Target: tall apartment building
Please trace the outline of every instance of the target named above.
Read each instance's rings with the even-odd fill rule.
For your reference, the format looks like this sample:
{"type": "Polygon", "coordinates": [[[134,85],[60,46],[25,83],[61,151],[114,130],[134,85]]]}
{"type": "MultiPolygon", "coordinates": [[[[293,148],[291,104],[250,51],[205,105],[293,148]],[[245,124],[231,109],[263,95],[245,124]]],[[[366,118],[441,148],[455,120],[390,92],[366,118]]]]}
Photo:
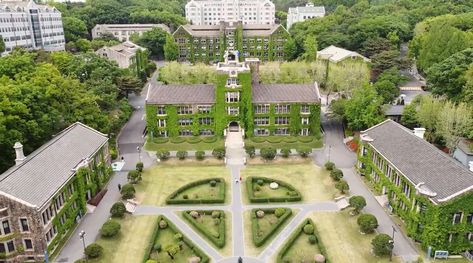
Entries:
{"type": "Polygon", "coordinates": [[[43,262],[47,250],[50,255],[59,248],[63,240],[87,211],[85,203],[97,194],[105,185],[111,175],[110,160],[107,136],[81,123],[75,123],[55,136],[48,142],[27,156],[23,156],[23,146],[17,142],[14,146],[16,153],[16,165],[0,175],[0,262],[6,263],[29,262],[43,262]]]}
{"type": "Polygon", "coordinates": [[[91,31],[93,39],[101,37],[103,34],[107,33],[111,34],[115,37],[120,41],[129,41],[132,34],[136,34],[141,35],[145,32],[149,31],[156,27],[160,28],[164,30],[170,34],[170,30],[168,26],[163,24],[97,24],[91,31]]]}
{"type": "Polygon", "coordinates": [[[244,24],[275,24],[275,5],[269,0],[192,0],[187,3],[185,8],[186,18],[192,25],[218,25],[221,21],[226,22],[236,22],[240,21],[244,24]]]}
{"type": "Polygon", "coordinates": [[[306,20],[309,19],[319,17],[324,17],[325,15],[325,10],[324,6],[315,6],[311,3],[310,3],[305,6],[289,8],[287,18],[287,29],[289,30],[292,25],[297,22],[301,22],[306,20]]]}
{"type": "Polygon", "coordinates": [[[47,51],[57,51],[65,49],[65,41],[61,13],[54,7],[43,5],[39,5],[31,1],[0,1],[0,35],[3,39],[5,44],[5,53],[9,53],[16,47],[20,47],[28,49],[43,49],[47,51]]]}

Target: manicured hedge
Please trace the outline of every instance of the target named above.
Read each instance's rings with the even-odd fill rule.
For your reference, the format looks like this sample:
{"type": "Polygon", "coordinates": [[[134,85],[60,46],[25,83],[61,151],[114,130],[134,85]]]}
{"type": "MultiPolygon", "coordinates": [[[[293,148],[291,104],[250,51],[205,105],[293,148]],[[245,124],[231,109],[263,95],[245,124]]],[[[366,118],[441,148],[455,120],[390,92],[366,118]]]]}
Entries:
{"type": "Polygon", "coordinates": [[[293,244],[295,241],[301,234],[306,235],[303,230],[304,228],[307,224],[311,224],[313,226],[314,230],[314,234],[312,234],[316,236],[318,246],[321,254],[325,257],[326,261],[324,262],[329,263],[330,263],[330,261],[327,256],[327,252],[325,247],[323,243],[322,242],[316,227],[312,220],[308,218],[303,221],[303,223],[298,226],[288,239],[281,249],[277,256],[276,261],[278,263],[284,263],[283,259],[285,255],[289,249],[293,244]]]}
{"type": "Polygon", "coordinates": [[[195,252],[195,254],[201,258],[201,263],[206,263],[210,262],[210,260],[208,256],[188,238],[180,232],[176,226],[170,221],[165,217],[160,215],[157,220],[155,228],[151,239],[149,240],[146,251],[145,256],[142,261],[144,263],[148,260],[150,256],[153,251],[153,248],[156,240],[159,234],[160,229],[159,227],[159,223],[162,219],[163,220],[167,222],[167,227],[169,228],[176,233],[180,233],[183,236],[182,241],[191,249],[195,252]]]}
{"type": "Polygon", "coordinates": [[[302,200],[302,194],[296,189],[291,185],[285,182],[279,180],[263,177],[258,177],[252,176],[247,178],[246,182],[247,194],[251,203],[259,203],[282,202],[296,202],[302,200]],[[264,183],[268,184],[272,182],[276,182],[281,186],[289,189],[289,191],[294,192],[294,195],[289,195],[282,197],[268,197],[270,198],[262,197],[255,197],[253,193],[253,185],[257,183],[258,180],[262,180],[264,183]]]}
{"type": "Polygon", "coordinates": [[[196,210],[200,215],[204,214],[210,216],[212,216],[212,212],[217,211],[221,214],[219,215],[218,219],[222,222],[219,223],[218,228],[219,237],[216,237],[209,232],[203,225],[198,223],[195,218],[193,218],[189,213],[192,211],[186,211],[182,212],[184,218],[188,221],[194,226],[198,229],[199,229],[201,233],[217,246],[217,247],[222,248],[225,246],[225,230],[226,232],[225,225],[225,214],[223,210],[196,210]]]}
{"type": "Polygon", "coordinates": [[[285,213],[281,216],[278,218],[278,222],[272,226],[268,233],[262,237],[258,237],[257,233],[259,232],[259,228],[258,219],[256,215],[256,212],[261,210],[266,214],[264,215],[270,214],[274,214],[276,209],[277,208],[266,208],[268,209],[256,208],[258,209],[253,209],[251,210],[252,232],[252,239],[255,246],[258,247],[262,246],[291,216],[293,211],[289,208],[283,208],[285,209],[285,213]]]}
{"type": "Polygon", "coordinates": [[[175,191],[167,197],[166,202],[168,204],[209,204],[224,203],[225,199],[225,181],[221,178],[211,178],[192,182],[183,186],[175,191]],[[217,197],[213,199],[197,199],[199,200],[191,199],[174,199],[181,193],[195,186],[206,184],[210,184],[211,181],[216,181],[220,191],[217,197]]]}

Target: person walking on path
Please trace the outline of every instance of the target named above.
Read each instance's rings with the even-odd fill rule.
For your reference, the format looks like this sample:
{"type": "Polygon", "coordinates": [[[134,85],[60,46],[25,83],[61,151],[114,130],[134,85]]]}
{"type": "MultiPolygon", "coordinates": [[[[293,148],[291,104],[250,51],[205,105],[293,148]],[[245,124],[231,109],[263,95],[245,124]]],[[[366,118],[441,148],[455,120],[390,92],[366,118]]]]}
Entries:
{"type": "Polygon", "coordinates": [[[118,184],[118,190],[121,191],[121,184],[118,184]]]}

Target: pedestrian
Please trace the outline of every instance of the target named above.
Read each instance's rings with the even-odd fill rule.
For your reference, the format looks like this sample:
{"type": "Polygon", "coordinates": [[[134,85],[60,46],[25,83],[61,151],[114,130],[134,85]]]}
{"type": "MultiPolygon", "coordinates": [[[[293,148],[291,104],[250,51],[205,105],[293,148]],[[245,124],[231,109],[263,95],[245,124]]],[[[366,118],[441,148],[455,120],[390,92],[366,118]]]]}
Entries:
{"type": "Polygon", "coordinates": [[[121,190],[121,184],[118,184],[118,188],[120,192],[121,190]]]}
{"type": "Polygon", "coordinates": [[[239,181],[242,182],[242,177],[240,175],[239,181]]]}
{"type": "Polygon", "coordinates": [[[234,181],[236,182],[234,183],[237,183],[238,185],[239,181],[238,179],[234,181]]]}
{"type": "Polygon", "coordinates": [[[124,161],[124,157],[122,155],[121,160],[123,163],[124,161]]]}

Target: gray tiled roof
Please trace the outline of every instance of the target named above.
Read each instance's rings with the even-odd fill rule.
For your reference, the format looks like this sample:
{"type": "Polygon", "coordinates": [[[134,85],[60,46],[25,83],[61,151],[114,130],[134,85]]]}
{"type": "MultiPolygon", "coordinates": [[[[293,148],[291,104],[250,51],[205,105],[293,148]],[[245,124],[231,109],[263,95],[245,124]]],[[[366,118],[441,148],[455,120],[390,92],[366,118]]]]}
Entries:
{"type": "Polygon", "coordinates": [[[106,143],[108,139],[107,136],[81,123],[75,123],[57,135],[48,142],[32,153],[19,165],[12,167],[0,176],[0,194],[6,194],[36,207],[40,208],[66,184],[75,173],[73,170],[84,158],[90,157],[106,143]]]}
{"type": "Polygon", "coordinates": [[[391,120],[387,120],[382,123],[367,130],[361,133],[368,135],[373,141],[369,143],[415,185],[422,183],[438,195],[431,198],[436,202],[444,202],[466,191],[473,189],[473,173],[469,171],[462,165],[449,156],[426,141],[414,135],[412,131],[391,120]]]}
{"type": "Polygon", "coordinates": [[[258,84],[253,86],[252,91],[252,103],[271,103],[290,102],[313,103],[318,103],[320,100],[320,96],[317,91],[317,90],[313,84],[258,84]]]}
{"type": "Polygon", "coordinates": [[[196,85],[153,85],[149,87],[147,98],[147,103],[150,104],[166,105],[167,104],[215,104],[215,89],[214,85],[208,85],[198,84],[196,85]]]}

